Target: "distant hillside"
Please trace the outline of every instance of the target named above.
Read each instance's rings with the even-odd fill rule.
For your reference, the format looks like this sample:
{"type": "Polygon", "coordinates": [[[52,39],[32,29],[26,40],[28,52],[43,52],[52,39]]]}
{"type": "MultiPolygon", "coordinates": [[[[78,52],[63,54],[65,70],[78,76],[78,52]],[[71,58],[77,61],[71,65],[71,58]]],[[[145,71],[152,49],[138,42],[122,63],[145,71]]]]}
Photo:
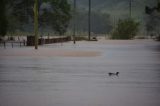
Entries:
{"type": "MultiPolygon", "coordinates": [[[[112,15],[115,15],[120,17],[124,15],[127,15],[129,12],[129,1],[131,0],[91,0],[92,7],[92,11],[96,11],[108,13],[112,15]]],[[[145,5],[152,5],[156,4],[157,0],[132,0],[132,10],[133,16],[138,17],[140,15],[141,17],[143,13],[144,15],[144,11],[145,5]]],[[[88,0],[75,0],[77,1],[77,5],[79,9],[79,10],[84,9],[88,10],[88,0]]],[[[71,2],[73,2],[73,0],[68,0],[71,2]]]]}
{"type": "MultiPolygon", "coordinates": [[[[110,16],[110,20],[112,24],[113,28],[114,26],[118,20],[119,19],[125,18],[129,16],[129,4],[130,0],[91,0],[92,14],[97,13],[98,16],[98,14],[102,14],[104,13],[109,15],[110,16]]],[[[145,13],[145,7],[146,5],[151,7],[156,5],[157,1],[158,0],[132,0],[132,18],[133,18],[141,22],[141,26],[142,30],[144,29],[145,21],[144,22],[146,14],[145,13]]],[[[81,13],[89,11],[88,10],[88,0],[76,0],[77,2],[77,6],[79,13],[78,17],[81,17],[81,21],[83,21],[84,16],[85,18],[85,21],[83,23],[84,23],[88,23],[87,22],[88,15],[86,14],[85,16],[81,15],[81,13]]],[[[82,26],[82,28],[85,28],[86,26],[86,24],[85,25],[81,25],[83,22],[77,24],[82,26]]],[[[92,17],[92,23],[94,23],[96,21],[94,17],[92,17]]],[[[69,1],[73,7],[73,1],[75,0],[69,0],[69,1]]],[[[96,25],[92,26],[94,28],[96,26],[97,26],[101,25],[97,23],[98,25],[94,24],[96,25]]],[[[79,30],[82,30],[80,27],[79,30]]],[[[101,21],[99,20],[98,20],[99,22],[101,21]]],[[[106,22],[101,22],[104,23],[106,22]]],[[[103,26],[102,24],[101,26],[103,26]]],[[[105,29],[104,27],[103,29],[105,29]]],[[[97,27],[95,28],[96,29],[97,27]]]]}

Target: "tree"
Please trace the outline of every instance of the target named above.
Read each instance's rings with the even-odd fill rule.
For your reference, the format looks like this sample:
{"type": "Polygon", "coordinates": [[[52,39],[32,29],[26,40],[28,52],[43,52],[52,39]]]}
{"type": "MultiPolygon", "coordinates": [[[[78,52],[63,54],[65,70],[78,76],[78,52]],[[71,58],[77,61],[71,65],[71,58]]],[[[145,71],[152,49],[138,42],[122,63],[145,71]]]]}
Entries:
{"type": "MultiPolygon", "coordinates": [[[[0,35],[4,36],[7,32],[8,30],[10,33],[14,33],[17,30],[31,32],[33,32],[33,28],[34,24],[33,25],[34,19],[34,13],[33,9],[34,5],[34,0],[0,0],[0,30],[1,34],[0,35]]],[[[39,23],[38,27],[40,28],[47,29],[55,31],[57,33],[61,34],[61,35],[65,33],[68,27],[70,19],[71,19],[71,10],[70,5],[68,2],[68,0],[39,0],[38,5],[39,18],[38,16],[39,23]],[[50,8],[45,9],[41,10],[43,4],[46,4],[44,3],[48,3],[50,8]],[[40,13],[41,11],[46,11],[41,13],[40,13]],[[51,28],[52,27],[52,29],[51,28]]]]}
{"type": "MultiPolygon", "coordinates": [[[[39,27],[44,28],[48,28],[48,26],[51,26],[54,31],[60,34],[64,34],[66,31],[68,27],[69,22],[71,18],[71,10],[70,5],[67,0],[39,0],[38,6],[39,18],[39,27]],[[42,4],[43,5],[45,4],[49,4],[46,7],[46,8],[42,8],[42,4]],[[52,6],[50,7],[52,8],[48,8],[48,7],[52,6]],[[47,27],[46,26],[47,24],[47,27]]],[[[32,27],[33,27],[33,20],[34,16],[33,12],[34,0],[14,0],[17,1],[12,4],[14,4],[13,7],[12,15],[18,19],[21,27],[22,29],[26,29],[32,27]]]]}
{"type": "Polygon", "coordinates": [[[158,41],[159,39],[160,41],[160,13],[159,15],[160,11],[160,2],[157,2],[157,5],[151,8],[151,7],[146,6],[145,11],[147,15],[146,24],[146,30],[148,35],[152,36],[156,36],[158,41]]]}
{"type": "Polygon", "coordinates": [[[4,0],[0,0],[0,36],[5,36],[7,32],[8,24],[6,14],[6,10],[5,12],[6,8],[5,10],[6,7],[5,2],[4,0]]]}
{"type": "Polygon", "coordinates": [[[9,33],[6,33],[11,35],[12,36],[19,28],[20,30],[20,26],[19,23],[20,25],[19,21],[13,16],[9,15],[7,16],[8,24],[8,28],[7,32],[9,33]]]}
{"type": "Polygon", "coordinates": [[[35,49],[38,49],[38,0],[33,0],[35,1],[34,6],[34,27],[35,41],[35,49]]]}
{"type": "Polygon", "coordinates": [[[71,19],[71,9],[70,4],[68,4],[67,0],[50,0],[50,1],[53,11],[51,14],[52,20],[51,25],[52,23],[51,27],[52,25],[53,30],[61,35],[63,35],[66,31],[68,27],[70,19],[71,19]]]}
{"type": "Polygon", "coordinates": [[[120,20],[119,21],[116,28],[113,30],[111,38],[114,39],[131,39],[136,36],[136,35],[138,31],[138,29],[139,23],[134,21],[133,19],[129,18],[128,19],[120,20]]]}

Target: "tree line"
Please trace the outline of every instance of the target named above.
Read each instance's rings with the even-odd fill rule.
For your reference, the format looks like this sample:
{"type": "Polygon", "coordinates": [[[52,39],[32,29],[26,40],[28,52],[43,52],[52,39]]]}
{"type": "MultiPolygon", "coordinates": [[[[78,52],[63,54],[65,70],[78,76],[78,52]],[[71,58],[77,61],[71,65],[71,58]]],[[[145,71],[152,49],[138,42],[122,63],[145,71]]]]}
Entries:
{"type": "MultiPolygon", "coordinates": [[[[0,35],[3,36],[7,34],[8,33],[15,33],[16,31],[33,32],[33,16],[34,18],[33,8],[34,0],[0,0],[0,35]]],[[[73,25],[74,21],[72,20],[72,16],[73,12],[71,4],[68,3],[68,0],[39,0],[38,8],[39,14],[39,31],[43,33],[44,32],[53,31],[58,34],[62,35],[66,32],[68,28],[71,30],[73,29],[73,25]]],[[[136,35],[138,31],[138,27],[140,23],[135,21],[134,19],[129,19],[119,20],[116,26],[116,28],[113,28],[113,26],[110,19],[111,19],[110,14],[106,13],[102,13],[97,11],[92,11],[91,18],[91,32],[98,34],[105,34],[111,32],[112,38],[117,39],[127,39],[136,35]]],[[[88,30],[88,13],[86,9],[82,9],[79,11],[77,11],[76,20],[76,28],[78,32],[87,32],[88,30]]],[[[159,21],[159,16],[155,16],[155,14],[149,14],[148,17],[146,26],[146,30],[151,32],[152,31],[156,29],[157,29],[157,33],[158,31],[159,25],[157,21],[159,21]],[[152,24],[155,23],[154,25],[152,24]]],[[[148,8],[148,12],[150,12],[150,8],[148,8]]],[[[157,8],[159,7],[159,3],[156,7],[157,8]]]]}
{"type": "MultiPolygon", "coordinates": [[[[0,35],[3,36],[4,36],[8,33],[6,32],[13,33],[17,31],[27,31],[25,32],[33,31],[33,19],[34,15],[33,10],[34,4],[34,0],[0,0],[0,35]]],[[[71,11],[71,7],[67,0],[39,0],[38,8],[39,16],[39,29],[48,27],[56,33],[57,33],[61,35],[65,33],[68,27],[70,19],[71,19],[72,15],[71,11]]]]}

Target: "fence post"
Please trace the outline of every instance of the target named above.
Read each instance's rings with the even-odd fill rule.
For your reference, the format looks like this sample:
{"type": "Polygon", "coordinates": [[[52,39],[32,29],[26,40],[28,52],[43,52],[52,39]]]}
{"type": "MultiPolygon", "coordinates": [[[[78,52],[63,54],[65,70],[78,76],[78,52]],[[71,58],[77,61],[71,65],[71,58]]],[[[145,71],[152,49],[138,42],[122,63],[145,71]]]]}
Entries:
{"type": "Polygon", "coordinates": [[[20,42],[20,48],[21,46],[21,40],[20,42]]]}
{"type": "Polygon", "coordinates": [[[3,44],[4,42],[4,48],[6,48],[6,45],[4,40],[3,44]]]}
{"type": "Polygon", "coordinates": [[[13,49],[13,42],[11,42],[12,47],[13,49]]]}
{"type": "Polygon", "coordinates": [[[25,47],[25,40],[23,40],[23,44],[25,47]]]}

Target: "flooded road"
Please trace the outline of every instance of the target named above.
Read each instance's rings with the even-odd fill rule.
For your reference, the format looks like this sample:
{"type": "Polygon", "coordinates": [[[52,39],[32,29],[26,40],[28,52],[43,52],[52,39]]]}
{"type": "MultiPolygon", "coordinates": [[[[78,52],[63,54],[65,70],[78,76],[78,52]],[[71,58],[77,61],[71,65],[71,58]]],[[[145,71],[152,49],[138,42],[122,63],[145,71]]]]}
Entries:
{"type": "MultiPolygon", "coordinates": [[[[97,51],[101,53],[101,55],[93,57],[89,57],[55,56],[43,56],[39,57],[33,56],[0,56],[0,106],[160,106],[160,43],[148,40],[145,41],[127,41],[127,43],[120,42],[114,41],[107,41],[110,43],[102,42],[79,42],[75,45],[71,44],[73,42],[65,43],[61,46],[56,44],[52,45],[47,45],[40,48],[47,48],[59,50],[76,50],[97,51]],[[117,76],[108,76],[108,72],[118,72],[121,73],[117,76]]],[[[4,51],[4,49],[0,47],[0,51],[4,51]]],[[[22,50],[26,48],[24,48],[17,48],[22,50]]]]}

